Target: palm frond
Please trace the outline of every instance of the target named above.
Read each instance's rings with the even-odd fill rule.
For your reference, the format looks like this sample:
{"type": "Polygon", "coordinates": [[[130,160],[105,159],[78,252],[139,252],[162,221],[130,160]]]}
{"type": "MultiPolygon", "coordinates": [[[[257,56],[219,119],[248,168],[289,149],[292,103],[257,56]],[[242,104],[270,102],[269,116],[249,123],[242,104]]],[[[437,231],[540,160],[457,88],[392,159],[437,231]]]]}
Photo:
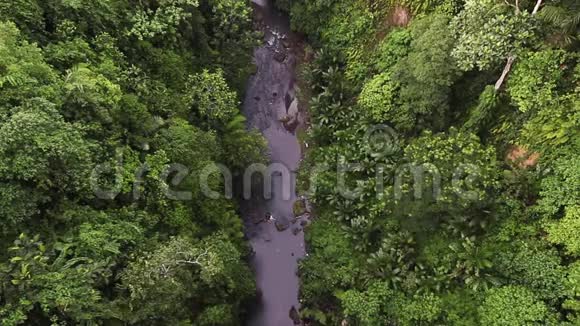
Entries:
{"type": "Polygon", "coordinates": [[[566,9],[562,7],[550,5],[546,5],[538,14],[539,18],[547,22],[556,26],[562,26],[562,23],[568,19],[568,13],[566,9]]]}

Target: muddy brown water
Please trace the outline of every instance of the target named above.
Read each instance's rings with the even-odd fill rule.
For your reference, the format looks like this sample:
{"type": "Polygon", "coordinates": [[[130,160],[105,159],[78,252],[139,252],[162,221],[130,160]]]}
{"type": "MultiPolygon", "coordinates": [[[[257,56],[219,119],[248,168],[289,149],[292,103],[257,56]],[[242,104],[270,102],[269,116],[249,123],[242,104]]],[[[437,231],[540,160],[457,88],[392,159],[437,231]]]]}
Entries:
{"type": "Polygon", "coordinates": [[[295,133],[288,130],[280,120],[284,121],[288,118],[295,96],[294,84],[296,76],[296,60],[290,40],[290,30],[288,17],[274,8],[269,0],[253,0],[256,19],[264,33],[264,44],[254,51],[254,60],[257,70],[248,82],[242,113],[247,117],[249,127],[259,129],[268,142],[271,162],[280,164],[290,171],[290,178],[285,180],[281,175],[274,175],[272,179],[272,196],[269,200],[260,195],[241,203],[244,218],[246,234],[254,251],[251,263],[253,267],[260,296],[259,301],[246,324],[252,326],[289,326],[295,324],[289,315],[292,307],[299,309],[299,279],[297,275],[298,261],[305,256],[304,236],[302,231],[295,234],[300,225],[300,220],[289,224],[289,228],[279,233],[273,221],[257,223],[255,222],[269,213],[278,220],[293,219],[293,204],[297,197],[295,190],[295,172],[301,159],[301,150],[295,133]],[[290,194],[284,197],[285,192],[290,194]]]}

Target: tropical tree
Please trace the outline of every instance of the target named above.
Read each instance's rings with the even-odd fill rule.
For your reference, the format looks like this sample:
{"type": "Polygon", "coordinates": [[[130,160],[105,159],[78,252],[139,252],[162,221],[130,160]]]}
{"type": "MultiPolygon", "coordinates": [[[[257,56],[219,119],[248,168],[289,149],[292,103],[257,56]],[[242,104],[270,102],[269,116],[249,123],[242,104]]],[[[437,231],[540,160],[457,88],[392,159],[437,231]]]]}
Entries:
{"type": "Polygon", "coordinates": [[[479,310],[479,315],[482,325],[513,325],[532,324],[544,321],[548,314],[548,310],[544,303],[538,300],[532,291],[524,287],[518,286],[504,286],[504,287],[492,289],[487,292],[483,303],[479,310]]]}

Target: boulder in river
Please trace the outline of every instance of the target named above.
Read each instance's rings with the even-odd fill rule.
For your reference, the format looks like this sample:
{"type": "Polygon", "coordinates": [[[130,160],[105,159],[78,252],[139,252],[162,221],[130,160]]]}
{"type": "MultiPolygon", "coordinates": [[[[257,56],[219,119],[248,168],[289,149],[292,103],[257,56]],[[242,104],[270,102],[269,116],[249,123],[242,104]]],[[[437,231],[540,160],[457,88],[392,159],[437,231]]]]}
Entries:
{"type": "Polygon", "coordinates": [[[284,115],[283,117],[278,120],[283,123],[287,123],[292,120],[292,117],[288,115],[284,115]]]}
{"type": "Polygon", "coordinates": [[[284,123],[285,128],[290,132],[294,132],[299,123],[299,114],[298,101],[295,97],[287,107],[287,113],[288,121],[284,123]]]}
{"type": "Polygon", "coordinates": [[[290,227],[290,222],[288,218],[284,217],[277,217],[276,220],[275,224],[276,228],[279,232],[283,232],[284,231],[290,227]]]}
{"type": "Polygon", "coordinates": [[[298,235],[302,230],[302,229],[297,227],[298,228],[294,228],[292,231],[292,232],[294,235],[298,235]]]}
{"type": "Polygon", "coordinates": [[[256,225],[261,223],[265,221],[265,219],[259,216],[255,215],[251,217],[251,219],[252,223],[256,225]]]}
{"type": "Polygon", "coordinates": [[[289,121],[285,123],[283,123],[284,128],[289,132],[294,133],[299,124],[299,120],[295,118],[294,118],[289,121]]]}
{"type": "Polygon", "coordinates": [[[294,98],[290,104],[287,108],[287,114],[294,117],[298,115],[299,111],[299,103],[297,98],[294,98]]]}
{"type": "Polygon", "coordinates": [[[305,201],[302,199],[298,199],[300,200],[296,200],[293,205],[293,212],[296,217],[301,216],[307,213],[307,209],[305,201]]]}
{"type": "Polygon", "coordinates": [[[295,96],[289,93],[291,92],[287,92],[284,98],[285,102],[285,107],[287,112],[293,102],[295,97],[293,97],[295,96]]]}
{"type": "Polygon", "coordinates": [[[298,311],[293,305],[289,312],[289,316],[291,320],[292,319],[295,325],[300,325],[301,323],[301,319],[298,311]]]}
{"type": "Polygon", "coordinates": [[[280,51],[276,51],[274,54],[274,60],[275,60],[281,63],[285,61],[287,56],[288,55],[284,52],[280,51]]]}

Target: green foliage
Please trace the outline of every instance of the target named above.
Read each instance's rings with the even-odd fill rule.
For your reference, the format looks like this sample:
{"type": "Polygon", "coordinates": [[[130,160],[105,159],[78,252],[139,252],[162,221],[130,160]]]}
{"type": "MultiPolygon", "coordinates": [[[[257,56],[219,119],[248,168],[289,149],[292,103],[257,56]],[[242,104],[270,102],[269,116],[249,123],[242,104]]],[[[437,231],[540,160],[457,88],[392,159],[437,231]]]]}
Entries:
{"type": "MultiPolygon", "coordinates": [[[[563,26],[577,26],[573,19],[577,10],[573,0],[542,4],[539,14],[531,14],[536,1],[420,1],[414,2],[385,0],[350,3],[343,1],[280,1],[279,6],[290,10],[295,29],[306,33],[317,53],[305,69],[304,78],[314,99],[309,102],[312,124],[308,142],[312,145],[303,164],[301,175],[313,174],[308,184],[317,186],[311,198],[318,217],[306,231],[310,254],[301,264],[303,314],[315,325],[338,325],[344,321],[354,325],[507,325],[574,324],[580,320],[576,235],[578,141],[578,67],[574,41],[564,49],[550,49],[547,45],[562,45],[563,26]],[[503,94],[493,86],[507,57],[516,57],[503,94]],[[407,28],[389,26],[393,14],[406,8],[413,14],[407,28]],[[515,144],[533,157],[526,166],[508,162],[515,144]],[[337,173],[343,163],[354,163],[339,185],[337,173]],[[541,12],[554,6],[560,15],[545,15],[541,12]],[[390,133],[384,125],[394,126],[397,132],[390,133]]],[[[566,29],[565,33],[574,37],[577,31],[566,29]]]]}
{"type": "Polygon", "coordinates": [[[58,36],[71,36],[71,34],[78,34],[92,37],[108,31],[111,35],[119,36],[125,32],[125,27],[129,23],[124,20],[130,18],[126,15],[129,10],[128,8],[134,9],[134,6],[124,1],[113,1],[107,0],[98,2],[87,0],[64,0],[57,2],[40,2],[47,13],[46,23],[49,23],[56,27],[58,36]]]}
{"type": "Polygon", "coordinates": [[[498,5],[494,0],[479,1],[475,0],[467,0],[464,9],[453,19],[452,28],[457,38],[457,43],[454,48],[452,54],[460,68],[465,71],[472,70],[476,68],[480,70],[496,69],[510,55],[514,54],[524,46],[529,45],[532,41],[537,28],[534,20],[530,13],[524,11],[519,14],[512,14],[512,8],[498,5]]]}
{"type": "Polygon", "coordinates": [[[485,299],[479,310],[479,316],[482,325],[532,325],[544,321],[548,312],[547,308],[542,302],[537,300],[533,292],[524,287],[518,286],[506,286],[488,291],[485,299]]]}
{"type": "Polygon", "coordinates": [[[11,1],[5,0],[0,2],[0,21],[13,21],[27,34],[32,36],[34,32],[41,32],[40,27],[42,26],[44,10],[40,4],[35,1],[23,0],[11,1]]]}
{"type": "Polygon", "coordinates": [[[37,190],[15,182],[8,183],[0,183],[0,218],[3,222],[0,227],[1,232],[13,230],[19,226],[30,221],[33,216],[37,215],[40,211],[40,206],[44,203],[49,200],[48,196],[37,190]]]}
{"type": "Polygon", "coordinates": [[[395,66],[399,60],[405,58],[408,54],[412,38],[411,32],[407,29],[397,29],[390,32],[381,42],[378,46],[377,51],[378,59],[377,57],[376,68],[380,71],[389,70],[395,66]]]}
{"type": "Polygon", "coordinates": [[[578,28],[580,25],[580,10],[577,2],[573,1],[563,1],[557,5],[548,4],[544,6],[539,14],[539,18],[550,24],[553,28],[553,37],[550,38],[552,42],[560,46],[567,47],[572,47],[573,45],[577,45],[578,39],[578,28]]]}
{"type": "Polygon", "coordinates": [[[203,72],[190,77],[188,84],[188,88],[190,92],[188,96],[189,103],[194,105],[202,121],[208,122],[211,126],[222,126],[233,119],[236,115],[239,102],[236,93],[230,90],[223,76],[223,72],[218,70],[215,74],[205,70],[203,72]]]}
{"type": "Polygon", "coordinates": [[[464,284],[474,291],[482,289],[487,289],[499,283],[496,278],[491,275],[491,271],[493,266],[492,257],[492,253],[486,248],[475,243],[473,238],[463,238],[460,243],[453,243],[448,247],[454,252],[455,260],[455,265],[453,268],[451,276],[464,284]]]}
{"type": "Polygon", "coordinates": [[[569,254],[577,256],[580,254],[580,244],[578,241],[580,238],[580,207],[576,206],[567,206],[565,216],[560,221],[551,223],[546,227],[549,234],[549,241],[556,244],[563,244],[569,254]]]}
{"type": "Polygon", "coordinates": [[[536,244],[530,241],[520,243],[516,242],[512,243],[512,251],[503,253],[497,258],[497,268],[511,283],[525,286],[532,291],[537,298],[554,301],[564,297],[565,293],[564,279],[565,275],[564,269],[561,265],[561,259],[554,250],[542,248],[542,244],[536,244]]]}
{"type": "MultiPolygon", "coordinates": [[[[330,168],[313,176],[316,219],[306,228],[309,256],[300,262],[302,315],[315,324],[339,325],[345,320],[352,325],[489,325],[576,324],[580,319],[578,220],[579,87],[580,67],[577,62],[578,5],[573,1],[544,2],[538,15],[531,14],[535,1],[458,0],[394,1],[301,0],[276,2],[291,13],[293,29],[304,32],[315,51],[307,51],[300,83],[311,95],[307,154],[300,177],[323,166],[330,168]],[[502,163],[505,150],[515,144],[539,155],[537,169],[502,163]],[[491,86],[506,58],[518,57],[507,80],[505,97],[491,86]],[[337,178],[337,163],[360,163],[344,177],[346,186],[357,190],[344,194],[337,178]],[[382,140],[369,134],[379,124],[392,124],[399,131],[382,140]],[[410,17],[409,27],[392,27],[394,8],[410,17]]],[[[197,181],[200,170],[224,162],[235,174],[251,163],[266,161],[266,143],[257,131],[248,131],[238,109],[242,88],[252,70],[251,49],[257,44],[249,1],[225,0],[94,1],[86,0],[40,1],[0,1],[0,325],[239,325],[256,288],[245,260],[248,253],[236,204],[227,198],[212,200],[202,197],[197,181]],[[191,172],[178,183],[165,169],[173,163],[180,163],[191,172]],[[168,190],[192,192],[191,200],[175,201],[167,197],[168,190]],[[117,190],[101,199],[91,186],[117,190]]],[[[212,190],[224,186],[219,172],[207,180],[212,190]]]]}
{"type": "MultiPolygon", "coordinates": [[[[575,149],[580,148],[580,131],[577,127],[580,116],[580,101],[577,95],[572,94],[560,97],[557,101],[549,106],[541,108],[537,113],[532,115],[525,123],[522,130],[521,137],[523,143],[528,145],[533,149],[543,154],[547,157],[547,161],[551,161],[559,156],[560,148],[568,148],[575,149]]],[[[562,150],[563,153],[568,150],[562,150]]]]}
{"type": "MultiPolygon", "coordinates": [[[[426,164],[432,165],[435,170],[430,172],[438,174],[441,178],[441,187],[439,201],[449,205],[467,205],[474,200],[484,203],[499,185],[498,178],[498,169],[496,160],[495,148],[488,146],[483,146],[475,135],[469,133],[465,133],[452,129],[449,134],[433,134],[428,132],[416,139],[405,148],[405,160],[415,166],[426,164]]],[[[425,180],[429,183],[424,184],[424,190],[428,192],[433,181],[425,180]]],[[[408,191],[412,188],[402,188],[408,191]]],[[[428,166],[425,170],[430,171],[428,166]]]]}
{"type": "Polygon", "coordinates": [[[70,318],[78,322],[86,322],[92,320],[96,314],[98,315],[100,296],[99,292],[92,287],[91,269],[81,266],[74,268],[68,268],[63,271],[51,272],[35,277],[33,285],[38,292],[36,296],[42,310],[55,316],[65,314],[70,318]]]}
{"type": "Polygon", "coordinates": [[[78,126],[65,122],[51,104],[39,99],[32,101],[13,115],[4,123],[0,125],[0,137],[3,141],[0,145],[0,177],[6,180],[16,180],[24,182],[33,182],[38,188],[46,190],[52,189],[81,192],[87,189],[87,180],[92,163],[90,150],[91,144],[83,138],[83,133],[78,126]]]}
{"type": "Polygon", "coordinates": [[[227,46],[230,42],[231,39],[243,37],[251,38],[250,34],[252,33],[250,29],[251,23],[251,8],[245,1],[227,0],[219,0],[215,1],[209,1],[208,3],[212,8],[213,15],[211,17],[210,25],[212,30],[212,34],[214,38],[215,45],[219,47],[227,46]]]}
{"type": "Polygon", "coordinates": [[[2,106],[11,105],[18,105],[22,100],[37,97],[43,97],[53,101],[58,97],[53,85],[57,80],[57,76],[50,66],[45,63],[41,50],[36,45],[31,44],[22,37],[19,31],[13,23],[0,22],[0,68],[0,95],[1,93],[0,103],[2,106]]]}
{"type": "Polygon", "coordinates": [[[432,323],[437,320],[441,312],[441,299],[431,293],[421,295],[417,295],[407,300],[401,310],[401,324],[406,325],[414,325],[424,323],[432,323]]]}
{"type": "Polygon", "coordinates": [[[46,61],[60,70],[70,69],[75,66],[81,64],[86,64],[95,61],[94,54],[89,43],[79,37],[73,39],[50,44],[45,49],[44,47],[46,61]]]}
{"type": "Polygon", "coordinates": [[[222,140],[222,145],[227,155],[223,159],[230,168],[240,170],[254,163],[264,163],[267,159],[267,143],[263,136],[256,130],[246,131],[246,119],[241,115],[237,115],[225,126],[225,133],[222,140]]]}
{"type": "MultiPolygon", "coordinates": [[[[242,222],[231,199],[208,200],[200,196],[197,181],[200,169],[223,161],[238,170],[250,161],[264,161],[265,141],[256,131],[248,132],[239,116],[238,91],[251,69],[251,49],[255,43],[249,2],[173,0],[149,1],[29,0],[0,2],[0,248],[0,325],[112,325],[116,324],[145,325],[239,324],[243,306],[256,292],[245,258],[248,250],[243,242],[242,222]],[[173,163],[183,164],[190,173],[179,183],[166,169],[173,163]],[[190,191],[191,200],[179,201],[168,198],[168,191],[190,191]],[[203,254],[208,249],[201,265],[178,262],[203,254]],[[175,270],[175,274],[159,276],[164,264],[175,270]]],[[[210,187],[221,186],[219,175],[211,175],[210,187]]]]}
{"type": "Polygon", "coordinates": [[[216,152],[216,148],[219,148],[217,143],[216,136],[213,132],[205,132],[187,123],[187,121],[180,119],[175,119],[168,122],[168,127],[160,130],[153,141],[154,146],[161,149],[166,149],[165,151],[170,162],[183,164],[186,166],[197,170],[202,168],[207,164],[219,156],[220,152],[216,152]]]}
{"type": "Polygon", "coordinates": [[[559,100],[556,91],[563,78],[567,53],[562,50],[546,50],[538,52],[531,52],[524,58],[518,61],[508,81],[508,91],[511,98],[520,111],[525,112],[539,109],[553,105],[559,100]]]}
{"type": "Polygon", "coordinates": [[[494,87],[489,84],[480,95],[478,102],[470,111],[468,119],[463,126],[463,129],[470,132],[478,132],[486,124],[488,124],[492,114],[494,110],[498,104],[498,97],[494,87]]]}
{"type": "Polygon", "coordinates": [[[109,215],[101,213],[95,215],[92,220],[83,223],[79,226],[75,251],[77,255],[85,257],[91,257],[92,259],[105,260],[109,257],[114,256],[119,256],[122,252],[122,250],[143,241],[143,231],[137,224],[120,220],[110,220],[110,216],[118,217],[118,215],[109,215]]]}
{"type": "Polygon", "coordinates": [[[357,291],[351,290],[347,291],[339,296],[342,304],[344,307],[344,312],[346,316],[357,318],[356,320],[365,325],[383,325],[388,322],[388,315],[386,315],[383,306],[388,303],[390,298],[393,294],[385,284],[377,283],[373,283],[366,292],[362,293],[357,291]]]}
{"type": "MultiPolygon", "coordinates": [[[[392,75],[391,72],[397,61],[405,57],[409,51],[409,45],[411,41],[411,33],[406,29],[395,29],[387,34],[379,43],[370,45],[364,44],[358,45],[350,49],[347,54],[347,58],[346,77],[358,83],[362,83],[372,77],[368,74],[379,72],[372,78],[375,80],[368,83],[376,84],[378,79],[386,79],[387,75],[392,75]],[[366,49],[370,47],[373,49],[366,49]]],[[[364,85],[363,88],[373,87],[364,85]]]]}
{"type": "Polygon", "coordinates": [[[212,306],[204,310],[201,314],[196,321],[195,325],[205,326],[218,325],[234,325],[236,324],[233,318],[232,306],[228,305],[218,305],[216,306],[212,306]]]}
{"type": "Polygon", "coordinates": [[[400,112],[404,114],[404,110],[398,110],[399,105],[397,101],[399,88],[400,88],[399,84],[392,80],[391,73],[388,72],[377,75],[365,85],[358,100],[359,105],[368,112],[373,121],[378,123],[385,122],[391,122],[401,126],[404,122],[410,118],[406,116],[399,117],[400,112]]]}
{"type": "Polygon", "coordinates": [[[110,123],[111,118],[109,111],[116,107],[121,100],[122,94],[120,86],[112,82],[104,76],[92,70],[85,64],[81,64],[67,71],[63,87],[65,99],[63,110],[63,115],[67,118],[77,121],[93,122],[104,124],[110,123]],[[84,109],[78,111],[79,107],[84,109]]]}
{"type": "Polygon", "coordinates": [[[303,296],[308,300],[316,301],[326,296],[333,295],[332,290],[338,287],[344,287],[349,288],[353,283],[357,270],[356,266],[358,266],[357,257],[341,255],[344,252],[352,252],[352,248],[347,238],[345,231],[341,229],[339,224],[329,221],[322,221],[320,223],[313,225],[309,241],[312,247],[311,251],[313,257],[300,263],[300,268],[303,296]]]}
{"type": "Polygon", "coordinates": [[[328,27],[321,31],[321,41],[331,49],[336,49],[347,48],[356,44],[361,41],[360,39],[373,27],[373,14],[361,4],[356,2],[352,4],[341,3],[337,12],[332,18],[327,21],[328,27]]]}
{"type": "Polygon", "coordinates": [[[410,28],[411,35],[413,39],[411,43],[408,56],[400,60],[394,68],[394,78],[401,83],[400,98],[402,111],[409,116],[396,124],[397,128],[403,131],[427,128],[438,129],[444,126],[449,105],[450,87],[457,78],[458,72],[454,62],[449,57],[455,41],[448,26],[449,18],[443,15],[433,15],[414,22],[410,28]]]}
{"type": "Polygon", "coordinates": [[[439,317],[441,310],[441,299],[431,293],[406,298],[400,293],[394,292],[390,290],[387,284],[378,282],[370,285],[368,289],[364,292],[360,292],[352,290],[347,291],[339,295],[343,306],[345,315],[353,318],[363,325],[384,325],[390,322],[396,322],[402,325],[412,325],[435,322],[439,317]]]}
{"type": "MultiPolygon", "coordinates": [[[[132,262],[122,277],[122,285],[130,294],[129,308],[133,317],[132,322],[153,318],[165,322],[169,322],[187,318],[191,313],[186,307],[185,302],[191,299],[192,294],[201,294],[205,296],[204,301],[211,302],[213,297],[226,296],[232,301],[240,301],[252,295],[254,288],[253,282],[245,277],[249,271],[240,261],[240,253],[224,236],[214,235],[195,244],[184,238],[175,238],[151,252],[138,257],[132,262]]],[[[214,307],[200,316],[202,323],[210,317],[210,311],[216,312],[214,307]]],[[[231,320],[231,309],[225,317],[231,320]]],[[[228,310],[221,310],[222,315],[228,310]]]]}
{"type": "Polygon", "coordinates": [[[563,308],[570,310],[571,312],[568,317],[571,321],[576,322],[579,320],[580,302],[579,298],[580,296],[580,263],[576,261],[576,262],[570,265],[568,270],[567,281],[567,286],[570,292],[571,298],[567,299],[563,304],[563,308]]]}
{"type": "MultiPolygon", "coordinates": [[[[319,37],[320,27],[329,21],[334,11],[334,5],[340,1],[335,0],[318,0],[314,1],[292,1],[290,9],[292,17],[292,28],[305,33],[314,37],[319,37]]],[[[289,7],[289,4],[284,7],[289,7]]]]}
{"type": "Polygon", "coordinates": [[[212,1],[205,0],[200,2],[200,8],[206,19],[204,22],[206,33],[212,37],[208,40],[208,44],[212,51],[207,55],[212,55],[223,70],[225,76],[232,88],[236,90],[241,95],[249,76],[254,73],[255,67],[247,63],[252,61],[252,49],[259,44],[259,38],[261,34],[254,30],[251,7],[249,1],[227,0],[212,1]]]}
{"type": "Polygon", "coordinates": [[[0,309],[0,320],[13,325],[17,325],[26,320],[26,315],[32,310],[34,301],[38,304],[42,312],[52,320],[59,320],[62,315],[75,322],[80,323],[90,321],[95,315],[100,313],[100,294],[92,286],[94,282],[92,278],[94,267],[80,259],[66,259],[67,252],[65,248],[57,259],[50,261],[43,243],[39,241],[38,236],[31,238],[22,233],[9,249],[10,254],[9,263],[0,269],[0,276],[4,284],[3,291],[6,298],[8,307],[12,307],[12,311],[0,309]]]}
{"type": "Polygon", "coordinates": [[[479,325],[478,315],[477,311],[480,305],[480,294],[467,290],[460,290],[443,296],[442,301],[442,309],[445,315],[446,323],[461,326],[472,326],[479,325]]]}
{"type": "Polygon", "coordinates": [[[177,38],[178,28],[181,23],[187,19],[192,17],[192,13],[189,11],[190,7],[196,7],[199,5],[197,0],[164,0],[159,2],[159,7],[155,9],[149,8],[140,8],[131,19],[133,26],[128,35],[136,36],[140,40],[145,40],[157,37],[162,37],[177,38]]]}
{"type": "Polygon", "coordinates": [[[540,193],[542,197],[539,202],[538,209],[548,216],[558,216],[563,213],[563,208],[572,206],[577,204],[577,198],[580,198],[580,182],[578,153],[574,153],[565,156],[553,162],[552,171],[541,182],[541,189],[540,193]]]}

